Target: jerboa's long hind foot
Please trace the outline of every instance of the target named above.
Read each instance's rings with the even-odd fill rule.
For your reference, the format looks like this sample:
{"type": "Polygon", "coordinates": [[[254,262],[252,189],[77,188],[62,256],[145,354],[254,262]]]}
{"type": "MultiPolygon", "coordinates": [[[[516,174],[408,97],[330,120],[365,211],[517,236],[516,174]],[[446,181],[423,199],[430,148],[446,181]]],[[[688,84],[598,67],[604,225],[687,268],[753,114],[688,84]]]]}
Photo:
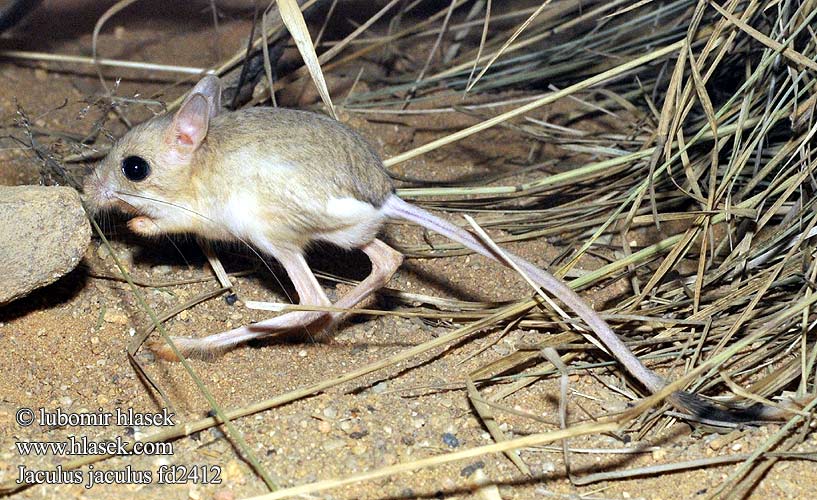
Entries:
{"type": "MultiPolygon", "coordinates": [[[[211,345],[202,339],[182,337],[171,337],[172,341],[180,355],[186,358],[199,359],[209,361],[230,350],[230,346],[219,347],[211,345]]],[[[162,338],[148,341],[145,345],[148,349],[154,353],[157,358],[167,361],[177,362],[181,360],[166,341],[162,338]]]]}

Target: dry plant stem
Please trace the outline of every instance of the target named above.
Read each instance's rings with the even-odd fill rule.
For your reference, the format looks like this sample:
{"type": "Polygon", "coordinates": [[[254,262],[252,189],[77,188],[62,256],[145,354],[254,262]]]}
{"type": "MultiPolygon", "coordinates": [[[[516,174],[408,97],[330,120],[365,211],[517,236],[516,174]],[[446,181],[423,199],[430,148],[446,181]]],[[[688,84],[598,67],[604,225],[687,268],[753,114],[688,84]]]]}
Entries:
{"type": "Polygon", "coordinates": [[[285,303],[249,301],[244,301],[245,306],[250,309],[277,312],[302,311],[339,313],[345,315],[388,316],[410,318],[415,317],[433,319],[465,319],[472,320],[476,318],[484,317],[484,314],[471,313],[443,312],[436,313],[432,312],[422,312],[381,310],[361,308],[347,308],[325,305],[289,304],[285,303]]]}
{"type": "Polygon", "coordinates": [[[295,0],[276,0],[283,21],[292,36],[324,103],[329,110],[331,116],[336,118],[336,114],[316,52],[311,40],[310,34],[300,8],[295,0]]]}
{"type": "MultiPolygon", "coordinates": [[[[540,369],[540,370],[532,372],[526,377],[520,379],[506,387],[498,391],[495,395],[494,399],[498,401],[503,399],[515,393],[533,383],[539,380],[540,376],[544,373],[545,369],[540,369]]],[[[579,355],[576,353],[567,353],[562,358],[565,364],[574,360],[579,355]]],[[[552,370],[556,371],[555,366],[552,370]]]]}
{"type": "Polygon", "coordinates": [[[400,0],[392,0],[388,3],[364,23],[357,28],[340,42],[322,54],[319,58],[320,63],[322,64],[326,63],[332,59],[338,54],[347,46],[367,30],[384,15],[396,5],[400,0]]]}
{"type": "MultiPolygon", "coordinates": [[[[131,279],[132,283],[141,287],[160,288],[170,287],[188,284],[208,282],[213,280],[213,276],[206,276],[208,277],[193,278],[162,282],[153,282],[135,279],[131,279]]],[[[119,276],[114,276],[100,273],[90,270],[89,277],[103,280],[107,280],[127,283],[127,280],[119,276]]],[[[257,271],[253,269],[250,270],[228,273],[228,276],[237,277],[247,276],[257,271]]]]}
{"type": "MultiPolygon", "coordinates": [[[[599,14],[612,9],[618,5],[627,4],[630,0],[617,0],[612,2],[601,2],[601,6],[585,13],[574,17],[570,17],[569,20],[557,27],[539,35],[533,36],[528,39],[512,45],[506,48],[505,52],[510,53],[530,46],[541,41],[568,30],[590,19],[594,18],[599,14]]],[[[475,63],[472,61],[468,61],[445,70],[430,77],[432,79],[440,79],[454,75],[471,67],[475,63]]],[[[476,59],[476,65],[488,60],[490,56],[486,54],[481,57],[476,59]]],[[[568,7],[574,7],[580,10],[582,4],[581,0],[574,2],[574,5],[568,7]]]]}
{"type": "Polygon", "coordinates": [[[443,21],[443,24],[435,41],[420,72],[415,80],[415,85],[409,89],[403,102],[403,109],[407,106],[417,90],[417,85],[424,77],[426,72],[430,66],[433,59],[438,50],[443,37],[446,32],[456,4],[456,0],[450,0],[449,6],[443,21]]]}
{"type": "Polygon", "coordinates": [[[268,91],[272,105],[277,108],[277,106],[274,81],[272,73],[272,65],[269,52],[268,31],[268,9],[265,9],[262,15],[262,27],[261,31],[262,45],[262,50],[264,69],[268,87],[268,91]]]}
{"type": "MultiPolygon", "coordinates": [[[[710,5],[733,24],[774,51],[780,53],[797,64],[804,66],[817,72],[817,62],[807,57],[785,45],[775,41],[734,16],[725,10],[714,1],[710,5]]],[[[789,42],[793,42],[793,37],[789,42]]]]}
{"type": "Polygon", "coordinates": [[[205,240],[200,240],[198,243],[206,257],[222,288],[229,289],[233,287],[228,275],[217,255],[210,242],[205,240]]]}
{"type": "Polygon", "coordinates": [[[161,72],[176,73],[186,75],[200,75],[211,74],[213,71],[201,68],[173,65],[168,65],[135,61],[131,61],[99,58],[93,58],[64,54],[56,54],[30,51],[10,50],[0,51],[0,58],[19,60],[24,60],[71,63],[133,69],[138,69],[153,72],[161,72]]]}
{"type": "MultiPolygon", "coordinates": [[[[763,287],[757,291],[749,305],[745,307],[724,338],[720,341],[716,347],[716,351],[723,347],[744,324],[749,314],[757,305],[764,296],[766,292],[782,270],[788,259],[791,258],[799,247],[799,245],[794,245],[789,250],[781,262],[774,268],[774,272],[770,275],[763,287]]],[[[817,160],[809,168],[805,169],[803,176],[800,182],[805,181],[815,167],[817,167],[817,160]]],[[[814,217],[806,228],[806,233],[813,229],[817,223],[817,217],[814,217]]]]}
{"type": "MultiPolygon", "coordinates": [[[[567,428],[567,408],[569,380],[569,370],[560,357],[555,349],[551,347],[546,347],[541,350],[542,354],[560,374],[559,424],[559,428],[563,430],[567,428]]],[[[572,483],[574,480],[574,476],[571,469],[568,442],[567,438],[561,441],[566,472],[572,483]]]]}
{"type": "Polygon", "coordinates": [[[476,56],[468,78],[468,82],[466,89],[472,87],[471,83],[483,50],[486,42],[487,36],[491,15],[491,0],[487,0],[482,33],[476,56]]]}
{"type": "MultiPolygon", "coordinates": [[[[528,17],[502,46],[492,57],[479,73],[466,87],[465,92],[469,92],[481,79],[491,66],[522,33],[544,9],[546,7],[552,2],[548,0],[541,3],[541,5],[528,17]]],[[[478,51],[477,58],[474,63],[475,68],[480,55],[478,51]]],[[[486,29],[487,27],[487,16],[486,18],[486,29]]]]}
{"type": "Polygon", "coordinates": [[[473,20],[485,7],[485,0],[476,0],[471,6],[461,23],[450,24],[450,28],[453,33],[453,41],[445,51],[442,60],[442,64],[449,64],[457,55],[461,50],[464,41],[471,31],[472,24],[470,24],[473,20]]]}
{"type": "Polygon", "coordinates": [[[659,59],[680,49],[685,42],[680,41],[633,60],[566,88],[560,91],[548,95],[540,99],[455,133],[431,142],[427,144],[385,160],[383,164],[387,167],[403,162],[492,127],[503,122],[555,101],[561,98],[596,85],[616,76],[620,75],[649,62],[659,59]]]}
{"type": "MultiPolygon", "coordinates": [[[[388,36],[376,43],[370,43],[361,49],[332,63],[324,65],[324,70],[329,71],[337,67],[358,59],[363,56],[383,47],[414,32],[422,26],[430,24],[441,17],[443,17],[448,10],[448,7],[430,16],[424,21],[412,27],[406,29],[396,34],[388,36]]],[[[455,0],[456,8],[466,3],[468,0],[455,0]]],[[[322,63],[326,62],[324,59],[322,63]]]]}
{"type": "MultiPolygon", "coordinates": [[[[97,61],[97,55],[98,39],[99,33],[106,22],[112,17],[122,10],[139,0],[121,0],[112,6],[98,19],[93,32],[92,39],[92,60],[97,61]]],[[[103,76],[99,64],[96,64],[97,74],[102,85],[109,97],[111,93],[103,76]]]]}
{"type": "MultiPolygon", "coordinates": [[[[466,379],[466,391],[470,401],[479,419],[491,435],[495,442],[503,442],[508,440],[507,436],[503,433],[493,416],[493,412],[488,404],[484,402],[472,379],[470,377],[466,379]]],[[[504,452],[508,459],[524,474],[530,477],[532,475],[530,470],[515,450],[509,450],[504,452]]]]}

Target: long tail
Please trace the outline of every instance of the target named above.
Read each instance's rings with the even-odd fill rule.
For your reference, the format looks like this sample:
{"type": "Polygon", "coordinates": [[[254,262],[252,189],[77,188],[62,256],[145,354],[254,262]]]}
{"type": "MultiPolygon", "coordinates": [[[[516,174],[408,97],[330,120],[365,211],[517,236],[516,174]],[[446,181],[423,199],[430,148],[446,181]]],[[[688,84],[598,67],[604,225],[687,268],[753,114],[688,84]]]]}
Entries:
{"type": "MultiPolygon", "coordinates": [[[[636,379],[652,392],[661,389],[665,384],[661,378],[642,364],[638,359],[595,311],[566,284],[548,272],[505,250],[504,253],[538,285],[551,294],[555,296],[571,309],[593,330],[604,345],[625,367],[636,379]]],[[[470,233],[442,219],[419,207],[410,204],[393,195],[384,204],[385,213],[391,217],[405,219],[432,230],[510,268],[508,263],[470,233]]]]}
{"type": "MultiPolygon", "coordinates": [[[[580,297],[562,281],[548,272],[509,252],[503,250],[506,256],[521,269],[538,285],[564,303],[590,327],[604,345],[632,376],[652,392],[656,392],[665,386],[665,381],[642,363],[611,329],[607,323],[580,297]]],[[[407,220],[432,230],[478,253],[509,267],[512,266],[469,232],[442,219],[419,207],[409,204],[393,194],[383,205],[384,212],[389,217],[407,220]]],[[[781,414],[775,409],[756,404],[748,408],[736,408],[722,409],[694,394],[678,391],[668,398],[671,403],[683,410],[710,421],[733,422],[749,422],[780,418],[781,414]]]]}

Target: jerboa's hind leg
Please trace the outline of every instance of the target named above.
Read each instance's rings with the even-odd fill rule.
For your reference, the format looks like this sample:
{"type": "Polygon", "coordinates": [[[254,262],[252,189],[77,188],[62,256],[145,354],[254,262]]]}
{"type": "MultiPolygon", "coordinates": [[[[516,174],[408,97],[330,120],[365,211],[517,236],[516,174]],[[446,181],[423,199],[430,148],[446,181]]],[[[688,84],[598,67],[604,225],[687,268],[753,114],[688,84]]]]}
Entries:
{"type": "MultiPolygon", "coordinates": [[[[342,320],[345,313],[339,312],[312,312],[299,311],[288,313],[266,320],[202,338],[172,338],[180,353],[186,357],[211,357],[240,343],[277,333],[303,329],[309,334],[314,335],[331,330],[342,320]]],[[[398,252],[379,240],[374,240],[360,248],[371,259],[372,269],[370,275],[336,303],[334,307],[349,309],[386,284],[402,262],[402,255],[398,252]]],[[[299,303],[304,305],[325,306],[332,305],[300,252],[283,252],[277,255],[280,262],[287,272],[299,296],[299,303]]],[[[153,344],[151,347],[161,358],[173,360],[177,358],[167,344],[162,342],[153,344]]]]}

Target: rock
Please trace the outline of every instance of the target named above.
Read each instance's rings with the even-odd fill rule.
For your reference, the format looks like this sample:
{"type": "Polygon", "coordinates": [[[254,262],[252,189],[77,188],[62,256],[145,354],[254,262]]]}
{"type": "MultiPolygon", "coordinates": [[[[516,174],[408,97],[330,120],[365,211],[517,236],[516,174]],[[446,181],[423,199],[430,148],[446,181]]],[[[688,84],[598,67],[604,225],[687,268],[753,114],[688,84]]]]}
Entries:
{"type": "Polygon", "coordinates": [[[447,432],[442,434],[442,439],[444,443],[448,446],[452,448],[457,448],[460,444],[459,439],[452,433],[447,432]]]}
{"type": "Polygon", "coordinates": [[[17,186],[0,186],[0,306],[23,296],[36,289],[51,283],[75,268],[80,261],[90,241],[91,230],[78,194],[73,188],[64,187],[17,186]]]}
{"type": "Polygon", "coordinates": [[[103,315],[103,319],[105,322],[122,325],[127,325],[129,321],[128,316],[123,312],[108,308],[103,315]]]}

